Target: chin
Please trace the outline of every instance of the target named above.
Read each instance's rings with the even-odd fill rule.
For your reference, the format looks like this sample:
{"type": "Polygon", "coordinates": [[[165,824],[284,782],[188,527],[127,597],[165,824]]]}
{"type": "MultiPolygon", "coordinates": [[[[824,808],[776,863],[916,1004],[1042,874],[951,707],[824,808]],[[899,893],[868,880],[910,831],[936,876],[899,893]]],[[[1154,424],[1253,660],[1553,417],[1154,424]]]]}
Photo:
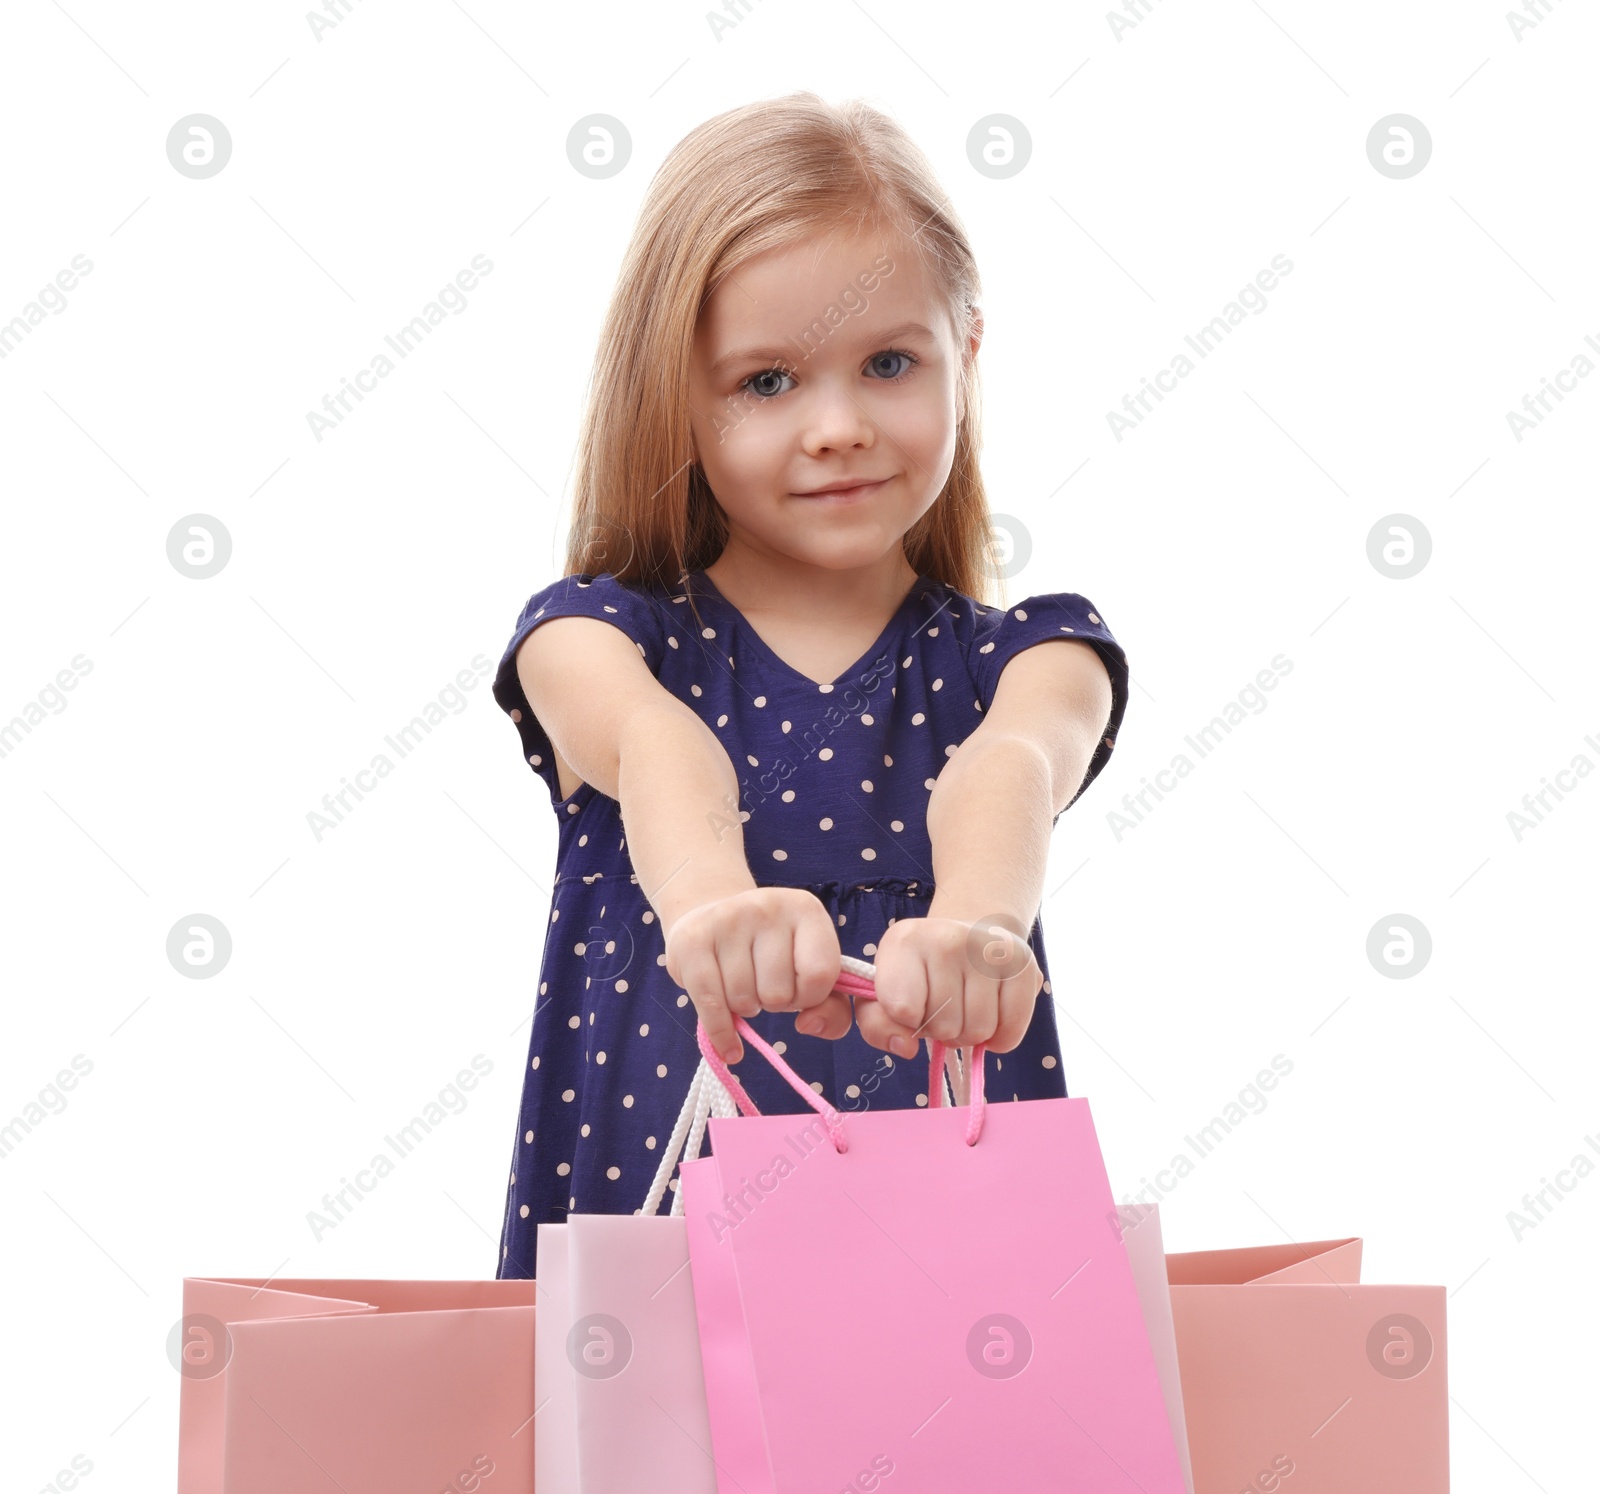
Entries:
{"type": "Polygon", "coordinates": [[[789,546],[786,551],[795,559],[822,569],[837,571],[861,570],[882,562],[885,556],[903,548],[901,535],[873,535],[870,539],[841,536],[838,545],[813,544],[789,546]]]}

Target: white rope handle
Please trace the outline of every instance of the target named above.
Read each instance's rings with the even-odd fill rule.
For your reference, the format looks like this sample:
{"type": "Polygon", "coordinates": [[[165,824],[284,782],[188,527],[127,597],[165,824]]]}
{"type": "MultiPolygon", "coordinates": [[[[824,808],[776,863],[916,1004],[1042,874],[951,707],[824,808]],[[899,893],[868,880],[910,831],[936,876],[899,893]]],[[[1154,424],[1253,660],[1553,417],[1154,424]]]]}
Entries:
{"type": "MultiPolygon", "coordinates": [[[[650,1190],[639,1212],[648,1215],[656,1214],[680,1158],[684,1161],[698,1159],[707,1119],[710,1114],[730,1115],[738,1113],[730,1095],[703,1058],[692,1078],[681,1110],[667,1143],[650,1190]]],[[[671,1213],[683,1213],[681,1190],[676,1190],[671,1213]]]]}
{"type": "Polygon", "coordinates": [[[967,1073],[965,1057],[959,1048],[951,1047],[946,1050],[944,1077],[947,1083],[947,1092],[951,1094],[954,1105],[967,1106],[970,1102],[970,1079],[967,1073]]]}
{"type": "MultiPolygon", "coordinates": [[[[738,1114],[737,1106],[725,1087],[708,1065],[703,1065],[705,1069],[693,1124],[685,1151],[685,1160],[696,1160],[699,1156],[708,1115],[732,1118],[738,1114]]],[[[681,1186],[675,1190],[670,1212],[671,1216],[680,1217],[685,1214],[685,1196],[681,1186]]]]}
{"type": "Polygon", "coordinates": [[[661,1200],[667,1190],[668,1180],[683,1150],[700,1096],[702,1072],[708,1067],[703,1061],[692,1077],[683,1104],[665,1148],[651,1187],[639,1212],[645,1215],[658,1214],[661,1200]]]}

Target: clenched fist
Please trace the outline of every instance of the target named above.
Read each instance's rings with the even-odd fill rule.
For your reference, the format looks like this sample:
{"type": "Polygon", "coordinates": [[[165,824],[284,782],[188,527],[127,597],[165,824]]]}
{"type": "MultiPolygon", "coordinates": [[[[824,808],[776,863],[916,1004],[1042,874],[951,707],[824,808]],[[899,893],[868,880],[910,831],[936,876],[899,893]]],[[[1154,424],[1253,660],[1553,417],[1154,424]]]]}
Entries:
{"type": "Polygon", "coordinates": [[[850,1029],[852,1014],[848,996],[831,994],[841,969],[841,953],[833,918],[820,899],[805,889],[759,886],[708,901],[684,912],[666,933],[666,967],[673,980],[688,993],[716,1051],[728,1064],[739,1062],[745,1050],[734,1025],[734,1016],[751,1017],[761,1010],[802,1012],[795,1023],[800,1031],[836,1040],[850,1029]]]}

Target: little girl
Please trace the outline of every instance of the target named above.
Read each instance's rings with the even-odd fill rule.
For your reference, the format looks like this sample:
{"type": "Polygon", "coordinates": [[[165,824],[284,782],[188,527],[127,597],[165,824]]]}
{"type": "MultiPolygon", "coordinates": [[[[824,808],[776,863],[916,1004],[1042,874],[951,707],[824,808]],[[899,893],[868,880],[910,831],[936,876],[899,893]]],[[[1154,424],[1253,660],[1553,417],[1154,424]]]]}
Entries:
{"type": "MultiPolygon", "coordinates": [[[[986,1048],[985,1089],[992,1102],[1066,1095],[1038,912],[1052,826],[1107,762],[1127,703],[1126,657],[1090,600],[1073,593],[1039,593],[1008,609],[978,604],[996,567],[977,450],[978,276],[970,246],[923,154],[889,118],[857,101],[836,108],[808,92],[732,110],[696,128],[670,154],[650,185],[603,331],[582,435],[566,576],[532,595],[503,654],[493,688],[559,817],[559,847],[498,1266],[500,1277],[535,1277],[537,1226],[578,1212],[639,1212],[699,1061],[696,1021],[730,1064],[744,1053],[733,1021],[743,1015],[816,1091],[841,1110],[928,1104],[927,1039],[986,1048]],[[877,1001],[832,994],[842,953],[875,962],[877,1001]]],[[[763,1113],[799,1112],[800,1099],[760,1055],[738,1075],[763,1113]]]]}

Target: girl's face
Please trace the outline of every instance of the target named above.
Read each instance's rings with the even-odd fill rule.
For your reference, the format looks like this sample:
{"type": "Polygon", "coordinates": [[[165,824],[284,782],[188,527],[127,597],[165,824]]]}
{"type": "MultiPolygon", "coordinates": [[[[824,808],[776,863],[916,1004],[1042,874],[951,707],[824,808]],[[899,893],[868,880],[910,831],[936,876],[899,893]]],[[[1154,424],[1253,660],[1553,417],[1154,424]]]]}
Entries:
{"type": "Polygon", "coordinates": [[[869,565],[898,548],[902,536],[937,499],[952,466],[960,408],[961,358],[977,351],[978,335],[959,348],[944,301],[913,247],[897,234],[832,234],[758,256],[723,281],[701,312],[691,359],[691,421],[697,459],[729,523],[730,543],[835,570],[869,565]],[[869,485],[826,497],[816,491],[846,483],[869,485]]]}

